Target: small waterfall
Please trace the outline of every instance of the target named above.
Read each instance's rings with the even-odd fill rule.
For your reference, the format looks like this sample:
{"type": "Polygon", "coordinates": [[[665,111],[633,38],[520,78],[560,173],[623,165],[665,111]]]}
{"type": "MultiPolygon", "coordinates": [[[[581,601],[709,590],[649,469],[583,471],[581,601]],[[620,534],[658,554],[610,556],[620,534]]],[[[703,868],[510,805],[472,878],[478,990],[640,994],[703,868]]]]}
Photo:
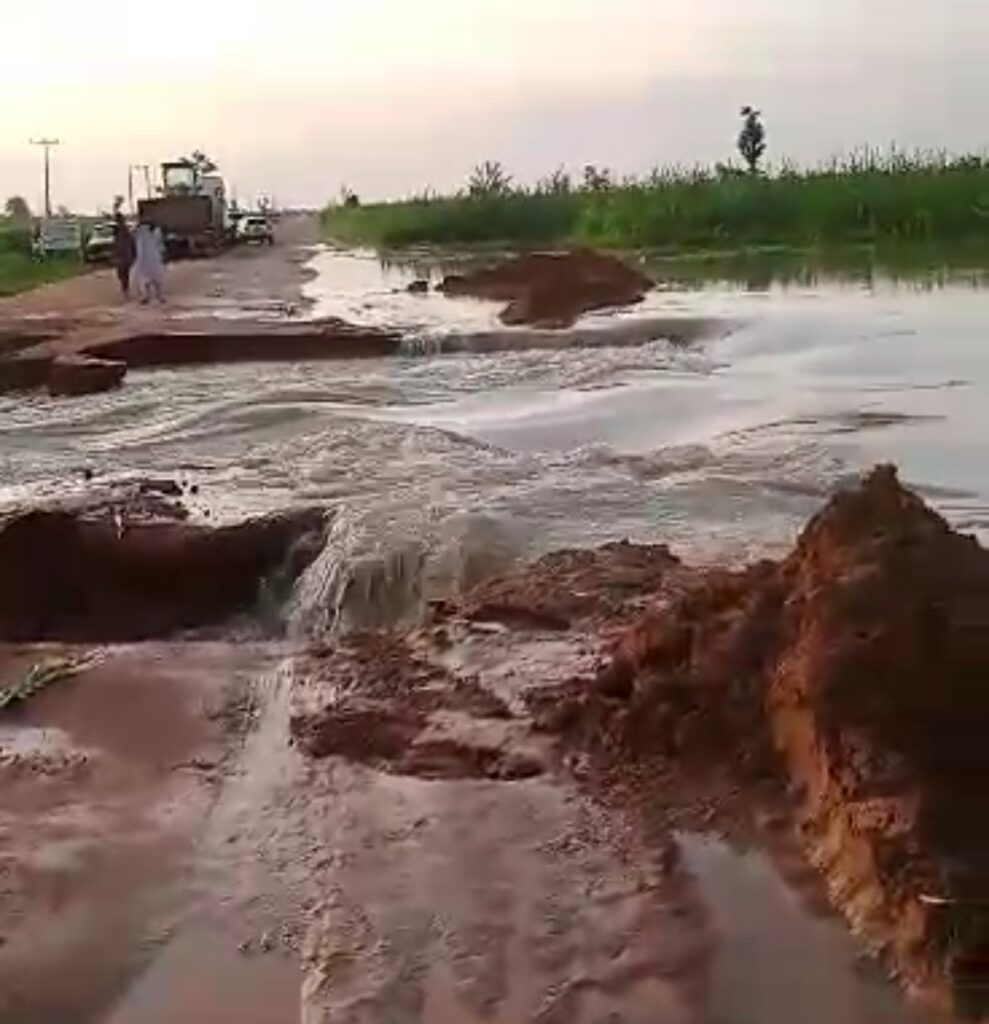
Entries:
{"type": "Polygon", "coordinates": [[[427,509],[414,513],[406,509],[398,513],[380,507],[361,512],[350,506],[339,509],[320,553],[298,580],[285,613],[291,637],[325,636],[354,629],[386,628],[420,621],[429,599],[455,595],[511,565],[526,547],[518,529],[502,517],[480,512],[445,513],[427,509]]]}
{"type": "Polygon", "coordinates": [[[418,617],[423,609],[422,573],[426,550],[418,537],[421,531],[409,523],[398,534],[406,539],[394,541],[395,531],[372,514],[361,514],[351,507],[342,507],[328,532],[322,551],[298,580],[288,611],[289,632],[296,637],[328,635],[343,629],[379,627],[418,617]]]}

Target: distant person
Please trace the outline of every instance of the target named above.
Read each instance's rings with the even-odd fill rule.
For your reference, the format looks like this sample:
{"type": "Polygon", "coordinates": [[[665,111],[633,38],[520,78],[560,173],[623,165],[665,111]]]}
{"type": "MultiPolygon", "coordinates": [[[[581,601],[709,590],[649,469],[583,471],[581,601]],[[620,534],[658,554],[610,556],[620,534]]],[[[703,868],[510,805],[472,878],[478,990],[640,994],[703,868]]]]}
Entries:
{"type": "Polygon", "coordinates": [[[134,238],[123,214],[118,207],[114,216],[113,239],[113,260],[122,295],[125,301],[129,298],[130,290],[131,273],[136,253],[134,238]]]}
{"type": "Polygon", "coordinates": [[[153,224],[146,217],[142,217],[134,233],[135,257],[133,268],[133,278],[142,305],[147,304],[153,296],[160,303],[164,303],[164,243],[161,229],[153,224]]]}

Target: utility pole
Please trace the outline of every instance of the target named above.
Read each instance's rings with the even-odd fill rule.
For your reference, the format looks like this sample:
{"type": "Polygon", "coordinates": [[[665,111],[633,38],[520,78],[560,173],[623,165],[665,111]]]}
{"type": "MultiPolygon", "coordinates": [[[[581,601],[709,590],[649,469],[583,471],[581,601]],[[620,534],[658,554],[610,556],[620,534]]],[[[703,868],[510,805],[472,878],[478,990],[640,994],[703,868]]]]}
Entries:
{"type": "Polygon", "coordinates": [[[131,214],[136,213],[134,198],[134,171],[142,172],[144,177],[146,194],[145,198],[152,199],[151,170],[150,165],[142,163],[132,163],[128,165],[128,193],[129,205],[131,214]]]}
{"type": "Polygon", "coordinates": [[[52,138],[31,139],[29,144],[42,147],[44,152],[44,195],[45,213],[46,219],[51,219],[51,187],[50,164],[50,152],[52,148],[61,144],[61,140],[52,138]]]}

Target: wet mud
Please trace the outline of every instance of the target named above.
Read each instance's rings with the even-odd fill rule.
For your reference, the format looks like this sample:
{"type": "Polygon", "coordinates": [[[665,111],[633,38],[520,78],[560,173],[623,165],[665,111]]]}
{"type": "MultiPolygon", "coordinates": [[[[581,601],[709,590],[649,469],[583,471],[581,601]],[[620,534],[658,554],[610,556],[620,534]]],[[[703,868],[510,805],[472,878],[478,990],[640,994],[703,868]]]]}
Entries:
{"type": "MultiPolygon", "coordinates": [[[[820,513],[789,558],[733,572],[691,569],[664,547],[624,544],[555,554],[432,604],[410,625],[260,644],[173,642],[83,649],[93,662],[0,717],[0,812],[5,902],[0,931],[1,1020],[111,1023],[175,1020],[326,1024],[577,1021],[868,1024],[935,1020],[934,1010],[906,1004],[886,976],[891,969],[932,997],[945,992],[947,951],[920,898],[937,894],[927,865],[977,855],[977,829],[947,827],[977,815],[979,795],[960,785],[979,750],[965,746],[979,702],[982,646],[971,638],[983,601],[982,548],[957,536],[883,469],[820,513]],[[892,622],[913,645],[908,665],[874,661],[892,622]],[[914,625],[932,607],[941,609],[938,629],[925,634],[914,625]],[[893,811],[919,810],[904,832],[893,811]],[[113,924],[93,942],[97,914],[113,924]],[[937,740],[947,731],[955,740],[949,757],[937,740]],[[843,911],[858,937],[828,908],[843,911]],[[919,674],[939,681],[929,694],[919,674]]],[[[59,647],[21,644],[4,648],[0,669],[12,678],[59,647]]]]}
{"type": "MultiPolygon", "coordinates": [[[[100,650],[88,669],[60,682],[0,718],[0,935],[0,1019],[21,1024],[116,1020],[112,1009],[183,929],[200,897],[190,879],[198,838],[209,815],[224,767],[250,723],[250,709],[243,701],[246,679],[272,657],[270,652],[253,645],[165,644],[100,650]]],[[[68,653],[65,647],[28,648],[5,645],[0,648],[0,670],[5,678],[38,657],[68,653]]]]}

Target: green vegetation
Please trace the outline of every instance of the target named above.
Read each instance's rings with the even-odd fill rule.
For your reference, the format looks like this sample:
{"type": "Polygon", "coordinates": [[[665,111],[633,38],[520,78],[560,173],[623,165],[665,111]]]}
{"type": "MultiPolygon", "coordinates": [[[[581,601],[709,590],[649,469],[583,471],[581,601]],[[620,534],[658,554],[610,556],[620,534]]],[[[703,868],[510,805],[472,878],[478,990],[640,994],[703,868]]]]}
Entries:
{"type": "Polygon", "coordinates": [[[91,654],[79,656],[50,656],[32,664],[26,673],[9,683],[0,682],[0,710],[27,700],[53,683],[75,675],[91,665],[97,660],[97,656],[91,654]]]}
{"type": "MultiPolygon", "coordinates": [[[[922,153],[910,156],[895,152],[888,154],[869,152],[807,170],[787,165],[765,173],[749,173],[733,167],[657,169],[645,179],[627,179],[617,185],[607,171],[588,166],[579,186],[559,171],[530,189],[516,187],[500,164],[482,164],[471,178],[469,190],[451,197],[424,196],[400,202],[328,207],[323,214],[325,234],[339,242],[388,248],[417,245],[506,244],[517,246],[585,244],[682,252],[780,246],[811,248],[855,244],[948,243],[973,241],[989,237],[989,157],[922,153]]],[[[764,139],[749,132],[750,157],[761,156],[764,139]]]]}
{"type": "Polygon", "coordinates": [[[50,256],[44,259],[34,258],[31,249],[31,229],[16,225],[8,219],[0,218],[0,296],[10,295],[78,274],[84,267],[83,261],[74,256],[50,256]]]}

